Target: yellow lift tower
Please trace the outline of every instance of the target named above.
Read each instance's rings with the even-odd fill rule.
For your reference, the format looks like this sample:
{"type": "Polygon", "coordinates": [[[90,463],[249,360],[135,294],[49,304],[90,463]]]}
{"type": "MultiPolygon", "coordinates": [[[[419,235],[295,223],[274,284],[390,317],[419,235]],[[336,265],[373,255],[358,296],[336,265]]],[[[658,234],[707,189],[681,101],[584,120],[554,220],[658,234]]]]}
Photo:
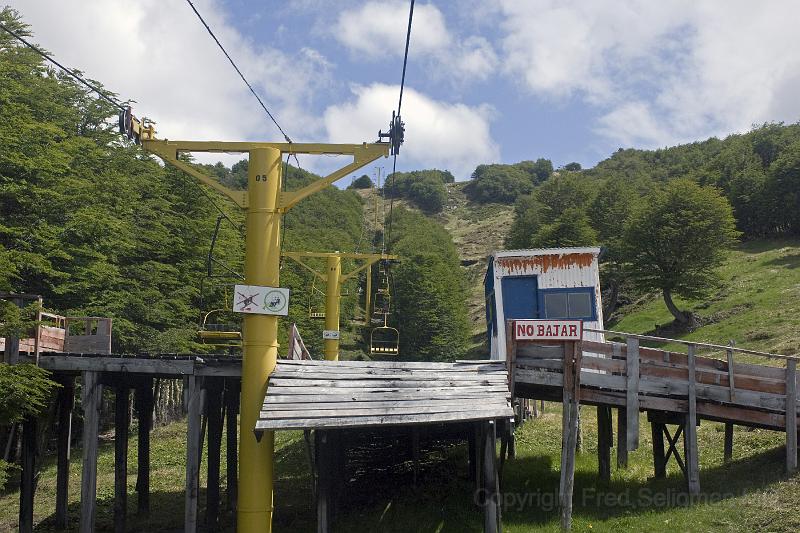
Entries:
{"type": "Polygon", "coordinates": [[[362,271],[367,270],[366,307],[365,315],[369,321],[369,310],[371,306],[371,266],[380,260],[395,260],[398,256],[383,254],[370,254],[334,252],[330,253],[304,252],[283,252],[283,256],[292,259],[308,270],[317,278],[326,283],[325,299],[326,307],[325,313],[324,354],[326,360],[339,360],[339,341],[341,286],[352,277],[362,271]],[[342,273],[341,263],[342,259],[364,260],[364,263],[345,274],[342,273]],[[322,273],[304,261],[308,258],[326,258],[326,274],[322,273]]]}
{"type": "MultiPolygon", "coordinates": [[[[228,197],[246,211],[245,266],[245,283],[249,285],[279,287],[280,234],[282,215],[298,203],[360,168],[397,149],[402,141],[402,124],[391,123],[391,134],[381,134],[380,138],[389,137],[390,143],[334,144],[194,141],[173,141],[156,139],[153,127],[134,118],[128,109],[120,121],[130,137],[139,141],[144,149],[228,197]],[[294,191],[282,191],[282,154],[347,155],[354,157],[352,162],[323,178],[294,191]],[[244,153],[249,155],[248,186],[246,191],[231,190],[188,163],[179,159],[180,154],[193,152],[244,153]]],[[[254,430],[266,389],[268,377],[275,367],[278,350],[277,334],[278,316],[245,313],[243,332],[243,352],[240,425],[239,497],[237,512],[237,529],[240,533],[271,532],[273,505],[273,472],[274,434],[266,431],[261,440],[256,440],[254,430]]]]}

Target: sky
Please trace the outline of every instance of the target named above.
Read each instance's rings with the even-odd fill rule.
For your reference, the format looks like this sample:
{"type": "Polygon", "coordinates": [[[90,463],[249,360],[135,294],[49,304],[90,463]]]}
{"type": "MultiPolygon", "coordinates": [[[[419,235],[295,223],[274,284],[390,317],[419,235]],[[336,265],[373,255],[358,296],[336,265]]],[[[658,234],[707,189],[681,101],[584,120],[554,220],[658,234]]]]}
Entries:
{"type": "MultiPolygon", "coordinates": [[[[556,167],[575,161],[588,168],[620,148],[657,148],[745,131],[762,122],[797,122],[800,117],[800,53],[795,37],[800,5],[796,0],[591,0],[437,0],[416,2],[402,112],[407,137],[397,161],[398,170],[430,168],[449,169],[459,181],[467,179],[478,164],[549,158],[556,167]]],[[[196,0],[194,4],[294,142],[372,142],[387,125],[397,104],[409,3],[404,0],[196,0]]],[[[159,136],[170,139],[279,141],[283,140],[184,0],[0,0],[18,10],[31,26],[37,42],[65,64],[80,69],[125,99],[135,100],[134,114],[155,119],[159,136]]],[[[323,173],[339,165],[337,159],[306,156],[299,159],[303,167],[323,173]]],[[[390,160],[378,162],[390,170],[390,160]]],[[[238,158],[223,157],[228,165],[238,158]]]]}

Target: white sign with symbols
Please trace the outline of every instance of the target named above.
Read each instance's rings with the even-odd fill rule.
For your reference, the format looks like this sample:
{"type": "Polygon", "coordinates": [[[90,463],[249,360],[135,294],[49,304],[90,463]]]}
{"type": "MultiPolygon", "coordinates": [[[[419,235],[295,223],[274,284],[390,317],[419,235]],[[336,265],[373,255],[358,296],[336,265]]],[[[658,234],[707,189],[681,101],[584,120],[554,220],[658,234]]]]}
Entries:
{"type": "Polygon", "coordinates": [[[286,288],[245,285],[237,284],[235,287],[233,306],[233,312],[243,313],[273,315],[287,316],[289,308],[289,296],[290,290],[286,288]]]}
{"type": "Polygon", "coordinates": [[[580,341],[582,338],[582,321],[578,320],[516,320],[513,324],[514,340],[549,340],[572,341],[580,341]]]}
{"type": "Polygon", "coordinates": [[[323,330],[323,339],[326,340],[339,340],[340,338],[340,332],[337,330],[323,330]]]}

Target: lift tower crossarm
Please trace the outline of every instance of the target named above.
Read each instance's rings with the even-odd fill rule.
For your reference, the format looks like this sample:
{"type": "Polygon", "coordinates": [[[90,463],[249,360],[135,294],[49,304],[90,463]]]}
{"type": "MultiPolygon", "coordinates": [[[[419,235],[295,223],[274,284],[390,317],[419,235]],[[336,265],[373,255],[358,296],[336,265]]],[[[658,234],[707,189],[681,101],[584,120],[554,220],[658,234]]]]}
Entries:
{"type": "Polygon", "coordinates": [[[282,192],[278,209],[284,212],[303,200],[371,162],[389,155],[389,145],[384,143],[340,144],[243,142],[199,141],[171,141],[142,137],[142,144],[144,149],[157,155],[177,168],[191,175],[229,198],[242,208],[248,208],[248,196],[246,191],[236,191],[224,186],[192,165],[179,159],[179,153],[186,152],[226,153],[243,153],[265,148],[272,148],[286,154],[325,155],[353,155],[353,161],[325,177],[295,191],[282,192]]]}

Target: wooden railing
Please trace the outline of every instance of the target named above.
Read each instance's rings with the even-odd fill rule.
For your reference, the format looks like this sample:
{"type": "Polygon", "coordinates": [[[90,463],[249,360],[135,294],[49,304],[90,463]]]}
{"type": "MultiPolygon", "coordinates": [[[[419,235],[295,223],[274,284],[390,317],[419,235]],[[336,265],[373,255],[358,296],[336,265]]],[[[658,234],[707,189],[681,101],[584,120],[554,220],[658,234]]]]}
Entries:
{"type": "MultiPolygon", "coordinates": [[[[787,452],[787,471],[794,472],[797,468],[797,357],[756,351],[743,348],[586,328],[584,332],[601,333],[608,338],[619,338],[625,342],[610,342],[582,341],[582,356],[580,360],[580,402],[619,407],[625,415],[627,450],[635,450],[639,443],[639,410],[670,412],[686,416],[687,441],[696,441],[695,420],[702,418],[733,424],[767,428],[786,432],[787,452]],[[782,367],[735,361],[737,353],[785,363],[782,367]],[[684,352],[641,346],[640,342],[678,344],[686,347],[684,352]],[[725,359],[697,356],[699,350],[717,351],[726,354],[725,359]]],[[[514,389],[524,386],[554,391],[563,386],[563,350],[556,346],[519,342],[513,347],[514,389]]]]}

